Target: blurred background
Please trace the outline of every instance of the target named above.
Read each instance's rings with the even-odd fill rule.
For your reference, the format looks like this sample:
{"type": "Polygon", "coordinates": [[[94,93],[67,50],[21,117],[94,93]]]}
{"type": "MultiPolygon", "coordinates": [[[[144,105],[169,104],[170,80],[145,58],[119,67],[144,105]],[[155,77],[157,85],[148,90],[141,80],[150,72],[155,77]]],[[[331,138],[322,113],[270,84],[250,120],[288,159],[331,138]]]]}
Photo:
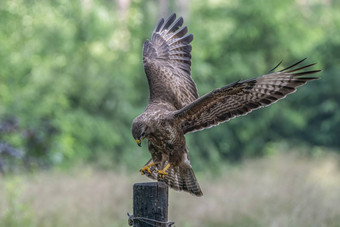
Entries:
{"type": "Polygon", "coordinates": [[[306,63],[318,63],[313,69],[322,69],[321,78],[302,87],[294,94],[273,105],[216,127],[186,136],[192,164],[205,196],[199,199],[186,193],[170,192],[170,219],[180,226],[338,226],[340,222],[340,114],[339,110],[340,90],[340,2],[333,0],[246,1],[202,0],[78,0],[74,1],[62,0],[2,0],[0,4],[0,226],[127,226],[126,212],[132,212],[132,183],[147,181],[146,177],[139,175],[139,169],[149,160],[146,143],[139,149],[131,135],[131,123],[134,117],[143,112],[148,100],[148,87],[142,64],[142,44],[149,38],[158,20],[174,12],[183,17],[190,33],[194,34],[192,57],[192,76],[201,95],[239,79],[247,79],[265,74],[283,59],[282,68],[307,57],[306,63]]]}

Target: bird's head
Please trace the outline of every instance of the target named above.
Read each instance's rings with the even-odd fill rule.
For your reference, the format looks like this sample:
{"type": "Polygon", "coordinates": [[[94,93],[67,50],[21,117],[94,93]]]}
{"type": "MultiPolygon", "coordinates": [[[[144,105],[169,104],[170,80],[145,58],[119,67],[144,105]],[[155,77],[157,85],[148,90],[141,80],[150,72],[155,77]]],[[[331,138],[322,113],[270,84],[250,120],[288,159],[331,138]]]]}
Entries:
{"type": "Polygon", "coordinates": [[[149,133],[148,132],[148,127],[145,123],[141,118],[142,117],[139,117],[135,118],[132,124],[132,135],[135,140],[136,140],[137,144],[137,145],[141,147],[142,140],[146,137],[147,137],[149,133]]]}

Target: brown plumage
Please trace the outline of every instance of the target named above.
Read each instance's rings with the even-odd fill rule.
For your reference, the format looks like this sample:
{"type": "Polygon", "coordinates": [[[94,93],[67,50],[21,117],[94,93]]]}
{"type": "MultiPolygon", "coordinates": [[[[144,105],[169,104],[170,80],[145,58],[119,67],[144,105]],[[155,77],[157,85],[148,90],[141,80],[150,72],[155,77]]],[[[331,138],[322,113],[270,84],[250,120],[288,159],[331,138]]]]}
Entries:
{"type": "Polygon", "coordinates": [[[224,87],[215,90],[199,98],[196,87],[190,75],[191,57],[191,47],[190,43],[193,39],[193,34],[187,34],[187,27],[181,27],[184,21],[181,17],[176,20],[176,15],[172,14],[167,20],[161,19],[155,28],[153,32],[151,41],[145,41],[143,48],[143,62],[149,85],[149,103],[144,113],[135,118],[132,125],[132,134],[139,146],[144,137],[148,139],[148,148],[152,157],[140,171],[155,180],[163,181],[176,190],[183,190],[198,196],[203,195],[192,169],[189,158],[184,135],[187,133],[215,126],[238,116],[244,115],[254,110],[271,104],[293,92],[300,86],[311,80],[318,79],[307,75],[316,73],[321,70],[301,71],[314,65],[299,66],[305,59],[280,71],[264,75],[257,78],[243,81],[238,81],[224,87]]]}

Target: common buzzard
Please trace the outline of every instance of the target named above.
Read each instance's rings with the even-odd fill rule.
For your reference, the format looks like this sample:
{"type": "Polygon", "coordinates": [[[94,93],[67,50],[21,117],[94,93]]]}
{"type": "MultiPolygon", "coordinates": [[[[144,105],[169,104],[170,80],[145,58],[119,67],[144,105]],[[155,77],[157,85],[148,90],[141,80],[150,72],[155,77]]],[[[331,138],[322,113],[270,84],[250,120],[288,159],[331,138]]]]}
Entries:
{"type": "Polygon", "coordinates": [[[142,175],[144,174],[153,179],[164,182],[175,190],[183,190],[201,197],[203,194],[194,174],[190,161],[184,134],[218,125],[238,116],[244,115],[254,110],[271,104],[293,92],[300,86],[311,80],[318,78],[306,76],[321,71],[319,70],[302,71],[309,68],[315,64],[300,66],[304,59],[280,71],[267,74],[256,78],[243,81],[238,81],[199,97],[196,86],[190,75],[191,65],[191,47],[190,43],[193,39],[193,34],[187,34],[187,26],[182,27],[183,21],[182,16],[176,20],[176,15],[172,14],[167,20],[161,19],[153,31],[151,41],[147,40],[143,47],[143,62],[149,86],[149,102],[144,113],[136,117],[132,124],[132,134],[139,147],[144,138],[148,138],[148,148],[152,157],[140,171],[142,175]]]}

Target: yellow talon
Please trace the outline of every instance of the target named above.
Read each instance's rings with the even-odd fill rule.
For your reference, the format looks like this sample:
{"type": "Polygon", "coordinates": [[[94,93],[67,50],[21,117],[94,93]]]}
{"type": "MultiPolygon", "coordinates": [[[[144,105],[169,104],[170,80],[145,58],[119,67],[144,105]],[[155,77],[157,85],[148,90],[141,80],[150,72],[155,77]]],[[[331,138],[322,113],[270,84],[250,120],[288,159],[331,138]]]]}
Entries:
{"type": "Polygon", "coordinates": [[[140,169],[141,175],[144,175],[146,171],[147,172],[151,174],[150,167],[156,164],[154,163],[150,163],[152,164],[147,165],[140,169]]]}
{"type": "Polygon", "coordinates": [[[170,164],[167,164],[165,168],[162,170],[157,170],[156,173],[160,174],[160,176],[163,180],[166,174],[167,176],[168,174],[169,173],[165,172],[170,166],[170,164]]]}
{"type": "Polygon", "coordinates": [[[168,174],[168,173],[164,171],[160,170],[157,170],[156,173],[160,174],[160,177],[164,179],[166,174],[167,176],[168,174]]]}
{"type": "Polygon", "coordinates": [[[144,167],[140,169],[141,175],[144,175],[145,173],[145,171],[148,171],[146,172],[151,173],[150,168],[148,166],[144,166],[144,167]]]}

